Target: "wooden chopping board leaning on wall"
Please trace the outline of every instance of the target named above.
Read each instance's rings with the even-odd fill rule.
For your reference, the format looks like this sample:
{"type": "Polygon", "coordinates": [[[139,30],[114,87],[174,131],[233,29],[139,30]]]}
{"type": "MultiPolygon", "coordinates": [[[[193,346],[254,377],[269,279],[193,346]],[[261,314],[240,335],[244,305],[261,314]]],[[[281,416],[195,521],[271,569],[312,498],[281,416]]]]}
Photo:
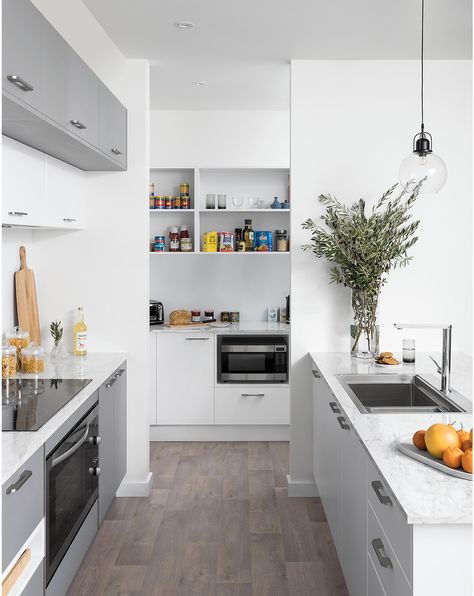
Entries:
{"type": "Polygon", "coordinates": [[[40,345],[41,341],[38,305],[37,300],[35,278],[33,270],[27,268],[26,259],[26,251],[24,246],[21,246],[19,251],[20,257],[20,270],[15,273],[15,288],[18,323],[22,330],[28,331],[30,336],[30,340],[40,345]]]}

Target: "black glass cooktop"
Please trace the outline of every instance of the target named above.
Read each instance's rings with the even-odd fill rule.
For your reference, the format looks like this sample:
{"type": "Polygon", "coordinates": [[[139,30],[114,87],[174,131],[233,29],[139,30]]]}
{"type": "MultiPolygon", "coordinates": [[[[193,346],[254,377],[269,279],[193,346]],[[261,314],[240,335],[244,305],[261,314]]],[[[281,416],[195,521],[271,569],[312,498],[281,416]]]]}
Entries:
{"type": "Polygon", "coordinates": [[[42,426],[79,392],[90,383],[92,379],[52,379],[23,378],[19,379],[2,379],[2,431],[36,431],[42,426]]]}

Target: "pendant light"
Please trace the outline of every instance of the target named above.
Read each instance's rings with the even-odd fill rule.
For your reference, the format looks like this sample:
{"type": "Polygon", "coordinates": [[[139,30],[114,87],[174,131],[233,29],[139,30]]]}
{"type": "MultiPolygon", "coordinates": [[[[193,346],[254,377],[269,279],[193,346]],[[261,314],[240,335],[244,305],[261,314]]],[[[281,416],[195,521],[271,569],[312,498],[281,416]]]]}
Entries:
{"type": "Polygon", "coordinates": [[[426,178],[422,186],[421,192],[426,193],[436,193],[444,186],[447,176],[447,170],[444,161],[432,151],[432,138],[431,134],[425,131],[424,126],[424,0],[421,0],[421,114],[421,127],[420,132],[416,134],[413,140],[413,151],[401,164],[399,172],[399,181],[402,187],[408,189],[420,181],[426,178]]]}

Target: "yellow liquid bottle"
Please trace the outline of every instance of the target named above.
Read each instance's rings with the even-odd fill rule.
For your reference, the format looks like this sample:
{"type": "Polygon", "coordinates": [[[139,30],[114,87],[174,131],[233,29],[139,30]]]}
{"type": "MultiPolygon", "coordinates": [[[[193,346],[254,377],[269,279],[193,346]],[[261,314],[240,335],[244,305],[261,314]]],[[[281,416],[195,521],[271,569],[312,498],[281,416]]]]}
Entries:
{"type": "Polygon", "coordinates": [[[87,356],[87,338],[88,340],[87,326],[84,320],[84,316],[83,307],[78,307],[78,319],[74,327],[74,356],[87,356]]]}

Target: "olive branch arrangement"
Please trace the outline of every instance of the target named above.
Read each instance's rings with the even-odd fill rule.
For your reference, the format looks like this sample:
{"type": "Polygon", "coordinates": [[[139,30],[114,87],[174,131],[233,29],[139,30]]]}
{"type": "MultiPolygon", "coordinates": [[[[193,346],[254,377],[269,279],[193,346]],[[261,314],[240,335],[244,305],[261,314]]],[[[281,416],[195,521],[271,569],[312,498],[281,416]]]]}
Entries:
{"type": "Polygon", "coordinates": [[[320,218],[324,225],[319,225],[309,218],[302,224],[302,228],[311,231],[311,238],[308,244],[303,245],[303,250],[312,252],[319,258],[324,258],[333,264],[330,271],[330,283],[342,284],[353,291],[352,298],[356,331],[354,338],[353,350],[363,332],[369,338],[374,336],[376,311],[380,289],[386,283],[388,273],[393,269],[406,267],[412,258],[407,251],[419,240],[415,234],[420,222],[412,219],[411,209],[420,191],[423,179],[409,193],[405,188],[395,195],[398,184],[394,185],[387,190],[366,215],[366,200],[361,199],[348,207],[330,195],[320,195],[317,200],[327,208],[320,218]]]}
{"type": "Polygon", "coordinates": [[[55,321],[50,324],[50,333],[55,343],[59,342],[62,338],[63,334],[63,327],[61,327],[61,321],[55,321]]]}

